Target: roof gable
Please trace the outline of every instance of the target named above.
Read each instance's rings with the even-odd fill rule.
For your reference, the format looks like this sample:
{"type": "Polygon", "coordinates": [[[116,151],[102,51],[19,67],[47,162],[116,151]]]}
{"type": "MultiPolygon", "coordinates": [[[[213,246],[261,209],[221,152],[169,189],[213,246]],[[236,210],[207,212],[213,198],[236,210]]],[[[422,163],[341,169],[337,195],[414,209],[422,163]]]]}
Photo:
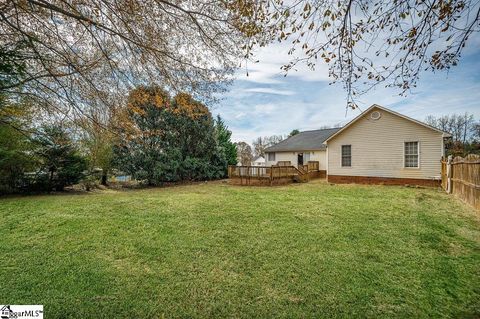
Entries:
{"type": "Polygon", "coordinates": [[[374,109],[377,108],[383,111],[387,112],[396,116],[404,119],[432,130],[442,134],[443,137],[448,137],[452,136],[448,133],[431,126],[427,124],[409,117],[389,109],[376,104],[374,104],[364,111],[348,123],[339,130],[330,136],[325,140],[325,143],[337,136],[348,129],[352,125],[362,118],[368,113],[374,109]]]}

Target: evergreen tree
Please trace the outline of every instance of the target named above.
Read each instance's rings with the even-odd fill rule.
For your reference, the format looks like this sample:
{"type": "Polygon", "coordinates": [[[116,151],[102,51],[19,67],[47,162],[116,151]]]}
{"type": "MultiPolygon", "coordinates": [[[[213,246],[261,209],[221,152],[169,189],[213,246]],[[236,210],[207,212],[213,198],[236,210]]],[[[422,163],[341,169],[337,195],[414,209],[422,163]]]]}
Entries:
{"type": "Polygon", "coordinates": [[[293,129],[295,130],[292,130],[288,136],[289,137],[291,137],[300,133],[301,132],[297,129],[293,129]]]}
{"type": "Polygon", "coordinates": [[[35,160],[31,153],[32,145],[28,126],[29,118],[28,114],[30,110],[29,103],[23,100],[17,101],[7,98],[7,95],[0,93],[0,192],[14,192],[25,186],[25,173],[34,171],[35,160]]]}
{"type": "Polygon", "coordinates": [[[38,173],[38,179],[35,186],[40,189],[50,191],[54,189],[58,191],[63,190],[65,186],[71,185],[79,182],[82,178],[87,167],[86,160],[80,156],[76,147],[66,130],[59,126],[43,126],[41,130],[37,132],[34,138],[34,142],[36,145],[35,154],[40,162],[40,169],[38,173]]]}
{"type": "Polygon", "coordinates": [[[122,125],[119,129],[121,143],[115,146],[115,157],[118,168],[131,175],[136,179],[145,181],[148,185],[159,185],[165,182],[172,182],[184,180],[206,180],[224,177],[227,160],[216,139],[216,128],[208,108],[185,93],[180,93],[172,99],[167,92],[156,86],[148,87],[139,87],[130,93],[127,106],[121,120],[122,125]]]}
{"type": "Polygon", "coordinates": [[[24,176],[26,172],[31,171],[34,163],[33,159],[29,153],[31,145],[28,135],[25,134],[11,125],[0,122],[0,193],[5,192],[14,192],[23,186],[24,176]]]}
{"type": "Polygon", "coordinates": [[[218,114],[215,124],[216,131],[218,143],[221,150],[224,154],[228,165],[237,165],[237,149],[236,144],[231,141],[231,137],[232,133],[228,128],[221,117],[218,114]]]}

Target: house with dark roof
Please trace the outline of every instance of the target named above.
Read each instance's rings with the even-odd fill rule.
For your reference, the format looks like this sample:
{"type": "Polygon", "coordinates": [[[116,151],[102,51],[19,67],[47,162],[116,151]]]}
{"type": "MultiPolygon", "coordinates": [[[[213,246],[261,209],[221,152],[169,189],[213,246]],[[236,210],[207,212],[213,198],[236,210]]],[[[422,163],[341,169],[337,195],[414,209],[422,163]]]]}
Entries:
{"type": "Polygon", "coordinates": [[[271,166],[276,164],[279,162],[290,162],[290,164],[295,166],[307,164],[310,161],[319,161],[319,171],[325,171],[327,161],[325,140],[341,129],[339,128],[331,128],[327,129],[323,129],[306,131],[301,132],[282,141],[277,144],[265,149],[266,157],[266,166],[271,166]]]}
{"type": "Polygon", "coordinates": [[[451,135],[427,124],[381,106],[374,104],[343,127],[339,128],[308,131],[302,132],[266,149],[266,166],[278,165],[285,161],[295,166],[306,164],[309,161],[319,161],[319,170],[326,171],[327,181],[335,183],[370,183],[395,184],[438,185],[441,173],[441,160],[445,150],[445,138],[449,138],[451,135]]]}

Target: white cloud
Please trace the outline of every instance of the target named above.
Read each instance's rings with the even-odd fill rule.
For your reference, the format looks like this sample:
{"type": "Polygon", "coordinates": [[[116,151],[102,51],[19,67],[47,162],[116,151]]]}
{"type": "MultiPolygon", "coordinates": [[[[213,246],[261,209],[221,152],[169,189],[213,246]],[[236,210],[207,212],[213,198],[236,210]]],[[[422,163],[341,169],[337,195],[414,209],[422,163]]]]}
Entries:
{"type": "MultiPolygon", "coordinates": [[[[349,110],[346,114],[346,94],[340,85],[328,86],[328,70],[325,64],[320,65],[317,71],[307,70],[304,66],[300,66],[298,72],[290,72],[287,77],[283,77],[280,67],[292,58],[286,54],[285,45],[275,44],[258,52],[257,56],[261,62],[249,65],[249,77],[246,77],[245,68],[237,72],[237,79],[229,92],[224,95],[225,100],[215,109],[215,113],[220,113],[233,133],[233,140],[250,142],[257,137],[278,134],[287,134],[293,129],[305,130],[318,128],[327,125],[345,124],[359,114],[358,110],[349,110]]],[[[363,110],[376,103],[422,121],[429,114],[440,116],[444,114],[470,112],[479,120],[480,116],[480,91],[479,64],[480,49],[477,48],[471,56],[466,58],[457,67],[450,69],[450,73],[440,72],[435,74],[427,72],[423,73],[416,89],[406,97],[398,96],[399,91],[391,88],[378,87],[367,94],[359,98],[358,102],[363,110]]]]}
{"type": "MultiPolygon", "coordinates": [[[[246,102],[238,101],[227,108],[222,107],[218,109],[233,132],[233,140],[238,141],[245,141],[249,143],[258,136],[264,136],[280,134],[287,134],[293,129],[297,128],[301,130],[317,129],[325,125],[333,126],[344,125],[361,112],[349,110],[346,114],[344,93],[342,89],[330,87],[312,95],[309,99],[302,101],[293,97],[287,97],[283,101],[275,103],[255,104],[251,105],[246,102]]],[[[449,90],[438,90],[424,91],[406,98],[393,96],[388,89],[379,90],[374,94],[363,97],[366,101],[364,109],[374,103],[382,105],[419,120],[424,120],[428,114],[438,115],[468,112],[473,113],[478,121],[480,117],[480,108],[477,101],[480,101],[480,90],[474,86],[461,89],[449,90]]]]}
{"type": "Polygon", "coordinates": [[[245,92],[259,93],[268,94],[283,95],[288,96],[293,95],[296,93],[293,91],[287,90],[283,90],[271,88],[267,88],[259,87],[255,88],[254,86],[254,88],[250,88],[242,90],[245,92]]]}
{"type": "Polygon", "coordinates": [[[263,104],[255,105],[254,108],[254,114],[259,115],[259,114],[263,114],[268,115],[276,111],[277,107],[276,105],[268,103],[269,104],[263,104]]]}
{"type": "Polygon", "coordinates": [[[315,70],[310,70],[305,64],[301,63],[296,66],[287,73],[280,68],[293,59],[293,56],[287,54],[292,44],[285,42],[281,43],[274,43],[257,51],[253,59],[259,61],[256,63],[249,63],[238,71],[236,76],[238,80],[268,84],[275,84],[282,83],[285,76],[295,78],[304,81],[330,81],[328,74],[328,67],[326,64],[319,60],[315,70]]]}
{"type": "Polygon", "coordinates": [[[236,114],[235,114],[234,118],[238,120],[243,118],[247,115],[246,114],[245,112],[240,112],[236,114]]]}
{"type": "Polygon", "coordinates": [[[238,71],[236,76],[237,80],[241,80],[250,82],[266,84],[276,84],[281,83],[281,76],[282,76],[280,68],[281,65],[263,62],[263,63],[252,64],[245,68],[243,68],[238,71]]]}

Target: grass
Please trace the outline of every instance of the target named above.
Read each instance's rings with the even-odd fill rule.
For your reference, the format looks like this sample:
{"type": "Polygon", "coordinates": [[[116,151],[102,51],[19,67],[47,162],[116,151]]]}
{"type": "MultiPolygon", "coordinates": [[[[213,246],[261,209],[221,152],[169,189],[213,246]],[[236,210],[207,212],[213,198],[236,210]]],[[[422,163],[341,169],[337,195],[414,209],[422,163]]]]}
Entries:
{"type": "Polygon", "coordinates": [[[0,304],[44,304],[46,318],[135,318],[184,317],[281,317],[470,318],[480,316],[480,220],[474,211],[439,190],[396,187],[342,185],[330,186],[322,181],[271,188],[237,187],[216,183],[167,188],[90,194],[7,198],[0,200],[0,304]]]}

